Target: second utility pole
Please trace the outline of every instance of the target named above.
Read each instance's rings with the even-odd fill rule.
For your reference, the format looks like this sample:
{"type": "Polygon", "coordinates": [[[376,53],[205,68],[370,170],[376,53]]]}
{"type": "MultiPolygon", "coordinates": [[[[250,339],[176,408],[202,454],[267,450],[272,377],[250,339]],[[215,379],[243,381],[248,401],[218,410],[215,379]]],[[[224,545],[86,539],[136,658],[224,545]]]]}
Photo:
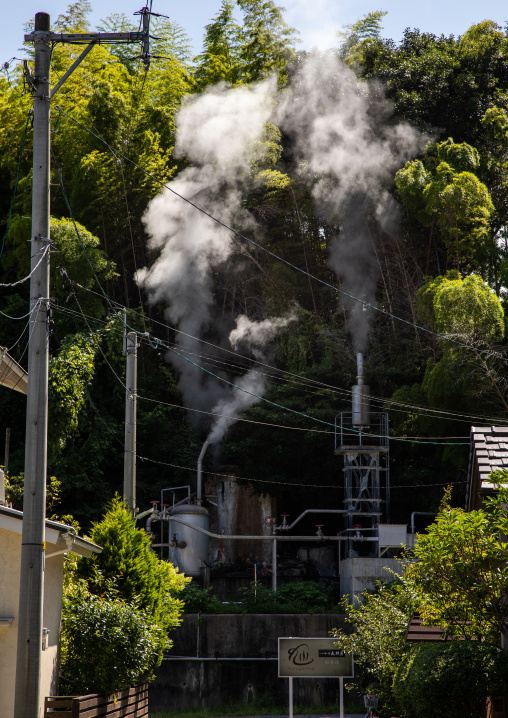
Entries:
{"type": "Polygon", "coordinates": [[[136,420],[137,398],[137,335],[133,332],[127,333],[126,350],[127,359],[126,376],[125,430],[124,477],[123,497],[127,508],[134,518],[136,513],[136,420]]]}

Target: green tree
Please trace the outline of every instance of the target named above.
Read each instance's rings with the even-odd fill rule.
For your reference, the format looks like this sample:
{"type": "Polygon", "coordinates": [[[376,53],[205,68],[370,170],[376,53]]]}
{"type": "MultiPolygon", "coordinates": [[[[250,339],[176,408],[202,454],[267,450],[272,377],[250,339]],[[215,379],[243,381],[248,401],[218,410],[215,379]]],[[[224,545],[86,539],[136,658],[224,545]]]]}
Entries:
{"type": "Polygon", "coordinates": [[[367,13],[364,17],[354,23],[345,26],[344,30],[338,33],[338,37],[340,42],[339,51],[339,56],[349,67],[361,69],[366,63],[366,57],[378,43],[381,39],[382,23],[382,19],[387,13],[387,11],[372,11],[367,13]]]}
{"type": "Polygon", "coordinates": [[[200,89],[212,84],[224,81],[233,85],[237,84],[241,78],[241,65],[239,55],[240,27],[233,17],[234,3],[229,0],[223,0],[220,10],[211,23],[207,25],[203,45],[203,52],[194,59],[196,63],[195,78],[200,89]]]}
{"type": "Polygon", "coordinates": [[[506,613],[506,593],[508,589],[508,543],[504,537],[508,532],[508,488],[498,482],[507,480],[508,475],[506,471],[491,475],[492,481],[497,487],[496,496],[486,498],[484,509],[467,512],[459,508],[452,508],[445,501],[438,515],[425,534],[419,535],[410,561],[404,570],[403,581],[414,598],[420,614],[427,625],[438,625],[450,636],[488,640],[497,644],[501,633],[508,635],[508,617],[506,613]]]}
{"type": "Polygon", "coordinates": [[[385,706],[393,706],[394,702],[391,688],[394,675],[409,649],[405,636],[409,619],[414,609],[414,601],[410,592],[403,582],[396,581],[380,586],[374,593],[364,592],[361,603],[356,606],[351,606],[345,598],[342,603],[346,618],[346,623],[353,627],[353,632],[333,629],[332,634],[337,639],[337,645],[345,651],[353,653],[358,664],[362,666],[362,685],[379,691],[385,706]]]}
{"type": "Polygon", "coordinates": [[[241,33],[241,46],[239,55],[243,66],[243,75],[246,82],[254,82],[262,79],[271,72],[277,72],[283,82],[287,74],[287,67],[289,62],[295,58],[294,44],[297,40],[297,31],[287,25],[282,14],[283,9],[270,0],[236,0],[244,15],[241,33]]]}
{"type": "Polygon", "coordinates": [[[99,592],[103,589],[94,585],[93,578],[97,571],[106,580],[115,580],[120,597],[129,602],[135,601],[137,607],[146,612],[156,624],[166,631],[178,625],[183,603],[177,596],[189,580],[169,563],[160,560],[151,548],[150,540],[145,531],[137,527],[121,498],[117,496],[110,502],[107,512],[102,520],[93,525],[90,534],[91,539],[103,548],[102,553],[90,559],[79,560],[78,575],[89,579],[90,590],[99,592]]]}
{"type": "Polygon", "coordinates": [[[491,645],[453,641],[446,644],[416,645],[402,660],[394,677],[393,692],[401,715],[413,718],[454,718],[458,713],[468,718],[476,718],[483,714],[485,703],[488,697],[504,694],[507,686],[508,654],[497,646],[491,645]]]}
{"type": "Polygon", "coordinates": [[[455,143],[450,139],[437,145],[425,161],[413,160],[395,174],[395,181],[399,195],[408,212],[412,212],[420,223],[431,228],[427,256],[430,251],[433,229],[439,230],[447,253],[447,263],[454,262],[458,269],[476,266],[488,267],[494,247],[490,221],[494,208],[488,189],[476,176],[479,165],[479,156],[476,149],[465,143],[455,143]]]}

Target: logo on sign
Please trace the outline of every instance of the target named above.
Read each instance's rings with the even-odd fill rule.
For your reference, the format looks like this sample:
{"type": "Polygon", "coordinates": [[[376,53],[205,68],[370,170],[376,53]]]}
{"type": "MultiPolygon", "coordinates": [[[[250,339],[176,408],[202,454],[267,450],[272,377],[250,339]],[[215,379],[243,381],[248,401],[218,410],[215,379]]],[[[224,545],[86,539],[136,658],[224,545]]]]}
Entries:
{"type": "Polygon", "coordinates": [[[308,665],[313,663],[314,659],[310,657],[309,647],[307,643],[302,643],[295,647],[288,649],[288,656],[291,663],[296,666],[301,666],[308,665]]]}

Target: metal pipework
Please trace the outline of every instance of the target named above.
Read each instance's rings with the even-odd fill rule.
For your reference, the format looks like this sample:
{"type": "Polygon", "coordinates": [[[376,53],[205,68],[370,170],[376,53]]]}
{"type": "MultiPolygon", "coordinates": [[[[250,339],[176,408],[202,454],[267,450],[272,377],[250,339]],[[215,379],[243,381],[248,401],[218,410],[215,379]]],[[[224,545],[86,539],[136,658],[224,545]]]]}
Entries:
{"type": "Polygon", "coordinates": [[[364,384],[364,370],[363,353],[357,353],[357,384],[352,387],[352,425],[362,428],[370,426],[370,406],[369,397],[370,387],[364,384]]]}
{"type": "Polygon", "coordinates": [[[198,458],[197,465],[197,482],[196,503],[201,506],[202,503],[202,463],[204,455],[205,454],[209,444],[208,439],[204,443],[198,458]]]}
{"type": "MultiPolygon", "coordinates": [[[[207,535],[207,536],[221,540],[253,540],[272,541],[272,589],[275,593],[277,589],[277,541],[295,541],[299,542],[304,541],[318,541],[322,542],[328,540],[341,542],[342,541],[349,541],[351,537],[341,536],[326,536],[322,535],[309,536],[267,535],[235,535],[217,534],[187,522],[172,515],[171,519],[176,522],[207,535]]],[[[378,542],[380,538],[376,537],[363,537],[355,540],[362,542],[378,542]]]]}
{"type": "MultiPolygon", "coordinates": [[[[293,541],[349,541],[350,537],[336,535],[332,536],[299,536],[277,535],[239,535],[217,534],[184,521],[172,515],[171,520],[175,521],[215,539],[224,540],[257,540],[280,541],[286,542],[293,541]]],[[[367,542],[378,542],[378,537],[364,537],[355,540],[367,542]]]]}
{"type": "Polygon", "coordinates": [[[419,515],[426,516],[436,516],[438,512],[428,512],[416,511],[411,513],[411,534],[414,535],[415,533],[415,522],[414,520],[415,516],[419,515]]]}
{"type": "MultiPolygon", "coordinates": [[[[345,509],[306,509],[293,523],[274,527],[274,529],[279,530],[283,529],[288,530],[292,529],[305,515],[309,513],[332,514],[349,514],[353,512],[345,509]]],[[[354,512],[354,516],[366,516],[370,517],[379,515],[378,513],[368,512],[354,512]]]]}

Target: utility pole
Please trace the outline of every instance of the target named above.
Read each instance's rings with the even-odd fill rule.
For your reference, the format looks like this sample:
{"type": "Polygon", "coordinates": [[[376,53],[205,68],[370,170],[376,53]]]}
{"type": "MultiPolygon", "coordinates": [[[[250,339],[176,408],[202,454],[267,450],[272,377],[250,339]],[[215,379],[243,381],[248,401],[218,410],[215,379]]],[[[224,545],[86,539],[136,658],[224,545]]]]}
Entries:
{"type": "Polygon", "coordinates": [[[33,186],[32,209],[29,352],[28,357],[28,384],[26,428],[25,469],[21,561],[15,699],[15,718],[36,718],[39,713],[40,667],[42,645],[43,591],[44,565],[47,450],[48,366],[49,359],[47,322],[49,306],[49,237],[50,67],[51,47],[47,37],[50,26],[50,14],[36,13],[34,34],[35,56],[34,74],[32,78],[33,104],[33,186]]]}
{"type": "Polygon", "coordinates": [[[149,21],[151,13],[147,7],[138,13],[143,15],[143,31],[115,33],[77,33],[67,34],[50,32],[50,15],[43,12],[36,13],[34,32],[24,36],[25,41],[33,41],[35,52],[33,75],[26,60],[24,74],[33,96],[33,179],[30,299],[30,315],[24,492],[16,673],[14,718],[39,718],[40,678],[42,646],[47,456],[48,403],[48,368],[49,362],[48,339],[50,219],[50,111],[51,99],[95,45],[101,42],[128,43],[143,42],[142,57],[147,70],[150,62],[149,47],[149,21]],[[52,90],[50,86],[51,45],[58,42],[89,43],[52,90]]]}
{"type": "Polygon", "coordinates": [[[136,509],[136,422],[137,398],[137,336],[135,332],[128,332],[126,340],[126,392],[125,415],[125,440],[124,463],[124,483],[123,496],[127,508],[135,517],[136,509]]]}

